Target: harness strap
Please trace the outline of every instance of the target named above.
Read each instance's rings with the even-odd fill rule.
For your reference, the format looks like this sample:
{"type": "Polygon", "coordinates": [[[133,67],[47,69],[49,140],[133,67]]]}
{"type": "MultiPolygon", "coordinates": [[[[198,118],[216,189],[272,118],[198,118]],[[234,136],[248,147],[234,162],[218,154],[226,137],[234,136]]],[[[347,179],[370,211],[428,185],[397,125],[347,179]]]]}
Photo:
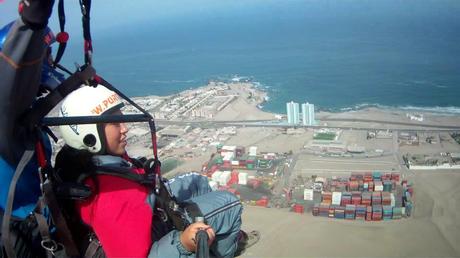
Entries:
{"type": "Polygon", "coordinates": [[[43,248],[47,251],[47,257],[52,257],[52,252],[56,251],[58,247],[55,241],[53,240],[52,239],[49,231],[49,227],[45,217],[40,213],[36,212],[34,212],[34,216],[37,222],[38,228],[42,239],[41,244],[43,248]]]}
{"type": "Polygon", "coordinates": [[[63,0],[59,0],[58,7],[58,15],[59,19],[60,31],[56,36],[56,41],[58,41],[59,45],[57,53],[54,61],[53,62],[53,63],[56,68],[56,64],[58,64],[62,57],[64,53],[69,37],[68,33],[64,31],[65,27],[65,20],[66,22],[64,7],[64,2],[63,0]]]}
{"type": "Polygon", "coordinates": [[[92,52],[93,52],[91,36],[90,29],[90,16],[91,4],[91,0],[79,0],[80,5],[82,14],[83,35],[84,37],[84,48],[85,64],[91,65],[92,63],[92,52]]]}
{"type": "Polygon", "coordinates": [[[49,207],[51,216],[55,225],[56,225],[58,239],[60,239],[66,248],[66,252],[69,256],[74,257],[79,257],[79,252],[70,232],[69,228],[61,211],[59,208],[57,200],[53,190],[52,182],[48,178],[43,184],[43,188],[45,204],[49,207]]]}
{"type": "Polygon", "coordinates": [[[37,101],[37,102],[31,110],[27,112],[23,120],[26,125],[32,128],[36,126],[60,101],[70,93],[75,90],[79,88],[83,82],[87,81],[95,75],[95,71],[93,67],[87,66],[84,70],[76,72],[69,77],[64,81],[54,90],[45,97],[37,101]]]}
{"type": "Polygon", "coordinates": [[[32,157],[34,153],[34,148],[29,148],[31,149],[26,149],[22,156],[16,169],[9,187],[8,196],[6,207],[2,223],[2,234],[1,238],[4,245],[5,250],[8,257],[12,258],[16,257],[11,241],[10,236],[10,221],[12,213],[13,204],[16,187],[17,182],[22,174],[26,165],[28,164],[32,157]]]}
{"type": "MultiPolygon", "coordinates": [[[[148,174],[138,174],[132,173],[132,171],[128,168],[113,167],[107,166],[96,166],[96,170],[95,173],[99,175],[109,175],[124,178],[128,180],[133,181],[148,187],[153,187],[155,183],[154,180],[155,179],[148,174]]],[[[79,181],[84,180],[79,178],[79,181]]]]}
{"type": "Polygon", "coordinates": [[[90,239],[90,242],[88,246],[84,255],[85,258],[93,258],[95,255],[97,251],[101,246],[100,241],[96,238],[92,239],[90,239]]]}

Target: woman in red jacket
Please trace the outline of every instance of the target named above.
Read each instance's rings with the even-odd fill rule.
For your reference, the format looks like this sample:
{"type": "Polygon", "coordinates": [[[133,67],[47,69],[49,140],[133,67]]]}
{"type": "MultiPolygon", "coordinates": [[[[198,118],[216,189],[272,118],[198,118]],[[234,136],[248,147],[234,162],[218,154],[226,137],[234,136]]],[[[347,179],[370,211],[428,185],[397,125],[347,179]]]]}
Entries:
{"type": "MultiPolygon", "coordinates": [[[[66,125],[59,127],[66,144],[56,157],[56,167],[62,171],[62,176],[71,181],[81,181],[92,189],[93,195],[89,198],[76,204],[76,209],[84,223],[90,226],[98,238],[106,255],[112,257],[192,257],[196,248],[195,237],[198,230],[203,229],[208,233],[211,253],[217,257],[233,257],[241,243],[248,244],[247,234],[240,231],[242,206],[239,200],[233,194],[222,191],[212,192],[205,177],[192,173],[174,178],[167,185],[178,202],[191,202],[197,204],[207,223],[192,223],[183,231],[167,228],[164,222],[153,212],[156,196],[146,187],[128,179],[111,175],[102,175],[93,173],[95,166],[127,168],[133,173],[143,174],[144,170],[137,166],[135,161],[129,158],[126,153],[127,136],[128,128],[122,123],[66,125]],[[155,231],[151,228],[161,229],[155,231]]],[[[117,94],[100,85],[96,87],[84,86],[69,95],[64,101],[60,109],[60,116],[75,116],[122,114],[120,109],[123,105],[117,94]]]]}

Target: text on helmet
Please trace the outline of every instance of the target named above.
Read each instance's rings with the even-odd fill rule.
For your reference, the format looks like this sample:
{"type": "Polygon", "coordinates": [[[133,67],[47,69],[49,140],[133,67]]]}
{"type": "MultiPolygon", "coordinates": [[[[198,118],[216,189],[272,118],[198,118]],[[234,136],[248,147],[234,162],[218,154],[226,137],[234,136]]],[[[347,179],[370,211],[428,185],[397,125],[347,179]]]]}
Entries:
{"type": "Polygon", "coordinates": [[[96,105],[91,111],[93,114],[98,115],[102,114],[104,112],[108,109],[112,107],[119,102],[119,96],[115,93],[103,100],[100,104],[96,105]]]}

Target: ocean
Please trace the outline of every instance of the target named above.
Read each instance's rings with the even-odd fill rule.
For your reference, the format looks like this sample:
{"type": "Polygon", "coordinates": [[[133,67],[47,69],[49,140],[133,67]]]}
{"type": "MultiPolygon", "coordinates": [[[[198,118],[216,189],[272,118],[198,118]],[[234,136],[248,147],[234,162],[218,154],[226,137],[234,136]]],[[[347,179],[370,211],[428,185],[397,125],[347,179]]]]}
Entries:
{"type": "MultiPolygon", "coordinates": [[[[262,1],[244,8],[234,8],[230,10],[216,10],[184,15],[183,17],[148,21],[113,30],[93,32],[95,68],[102,76],[131,96],[158,95],[169,95],[183,90],[205,85],[210,80],[229,80],[235,77],[249,79],[268,92],[269,99],[262,108],[272,112],[285,113],[285,102],[292,101],[313,103],[318,110],[340,111],[356,109],[372,106],[417,109],[460,114],[460,1],[396,0],[359,1],[355,0],[331,1],[309,0],[293,1],[262,1]]],[[[81,60],[80,48],[67,50],[69,57],[81,60]]]]}

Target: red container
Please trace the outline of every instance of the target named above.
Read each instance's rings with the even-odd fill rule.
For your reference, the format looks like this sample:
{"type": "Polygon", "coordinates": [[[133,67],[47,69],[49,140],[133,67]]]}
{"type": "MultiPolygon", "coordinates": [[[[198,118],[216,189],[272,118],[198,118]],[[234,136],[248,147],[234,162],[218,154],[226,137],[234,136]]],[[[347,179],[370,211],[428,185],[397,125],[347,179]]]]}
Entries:
{"type": "Polygon", "coordinates": [[[295,204],[293,207],[293,211],[296,213],[303,214],[304,212],[304,206],[299,204],[295,204]]]}
{"type": "Polygon", "coordinates": [[[353,192],[352,195],[352,204],[356,205],[360,205],[361,203],[361,193],[359,192],[353,192]]]}
{"type": "Polygon", "coordinates": [[[330,204],[332,203],[332,192],[324,192],[322,196],[322,202],[330,204]]]}
{"type": "Polygon", "coordinates": [[[268,199],[261,199],[256,201],[256,205],[262,207],[267,207],[268,203],[268,199]]]}
{"type": "Polygon", "coordinates": [[[365,220],[368,221],[372,221],[372,206],[367,206],[366,211],[366,216],[365,220]]]}
{"type": "Polygon", "coordinates": [[[358,191],[359,189],[359,185],[358,181],[349,181],[348,186],[348,191],[358,191]]]}
{"type": "Polygon", "coordinates": [[[238,184],[238,174],[239,174],[237,170],[233,170],[231,173],[231,177],[227,184],[229,186],[233,185],[234,184],[238,184]]]}
{"type": "Polygon", "coordinates": [[[373,181],[372,173],[370,172],[366,172],[364,175],[364,182],[369,182],[373,181]]]}

